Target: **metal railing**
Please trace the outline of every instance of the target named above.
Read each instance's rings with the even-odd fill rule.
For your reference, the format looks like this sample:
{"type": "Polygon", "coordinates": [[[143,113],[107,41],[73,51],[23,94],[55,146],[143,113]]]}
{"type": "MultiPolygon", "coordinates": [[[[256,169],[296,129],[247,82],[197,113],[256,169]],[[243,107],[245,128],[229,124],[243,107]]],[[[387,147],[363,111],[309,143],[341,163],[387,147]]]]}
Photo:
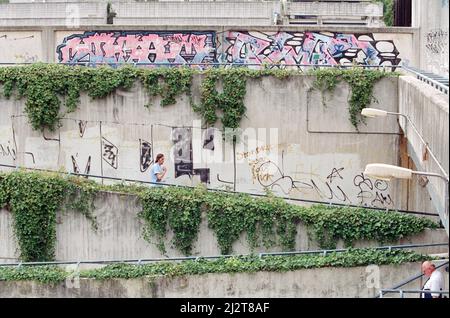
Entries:
{"type": "Polygon", "coordinates": [[[448,290],[444,291],[439,291],[419,290],[406,290],[386,289],[382,289],[380,292],[379,298],[383,298],[383,294],[392,293],[398,293],[400,294],[400,298],[404,298],[404,294],[412,293],[415,294],[429,293],[432,294],[441,294],[441,295],[445,294],[449,294],[449,292],[448,290]]]}
{"type": "MultiPolygon", "coordinates": [[[[23,167],[4,164],[0,164],[0,167],[5,167],[17,170],[22,169],[34,171],[47,172],[60,174],[70,176],[78,176],[88,178],[104,179],[125,182],[129,182],[153,185],[157,186],[170,187],[197,188],[194,186],[182,185],[163,182],[155,182],[140,180],[97,175],[78,173],[65,172],[47,169],[33,168],[23,167]]],[[[439,217],[439,214],[419,211],[412,211],[396,209],[382,208],[339,203],[304,199],[281,196],[276,197],[286,201],[301,202],[305,203],[318,204],[341,207],[360,208],[379,211],[404,213],[405,214],[419,215],[439,217]]],[[[243,194],[255,197],[268,197],[268,195],[248,192],[243,192],[220,189],[206,188],[207,191],[231,194],[243,194]]]]}
{"type": "Polygon", "coordinates": [[[304,64],[298,63],[294,64],[272,63],[241,63],[205,62],[201,63],[157,62],[107,62],[103,61],[97,62],[78,62],[60,62],[56,63],[50,62],[0,62],[0,66],[3,65],[9,66],[10,65],[22,65],[45,64],[58,64],[70,66],[87,66],[91,67],[100,66],[157,66],[155,67],[161,66],[170,67],[174,66],[181,67],[202,66],[203,67],[258,67],[262,69],[267,68],[285,68],[294,67],[299,69],[304,68],[356,68],[381,69],[386,70],[391,69],[402,68],[402,65],[375,65],[355,64],[341,65],[319,64],[304,64]]]}
{"type": "Polygon", "coordinates": [[[420,80],[428,84],[444,93],[448,95],[449,87],[449,79],[438,75],[436,74],[426,72],[422,70],[404,65],[402,65],[401,68],[413,74],[420,80]]]}
{"type": "MultiPolygon", "coordinates": [[[[75,264],[78,266],[81,264],[105,264],[126,263],[130,263],[138,265],[141,265],[145,263],[152,263],[174,261],[180,261],[193,260],[197,261],[201,259],[216,259],[238,257],[252,257],[257,256],[261,258],[268,256],[287,256],[315,254],[323,256],[333,253],[341,253],[349,251],[351,249],[328,249],[324,250],[298,251],[249,254],[221,255],[205,256],[170,257],[164,258],[121,259],[103,260],[87,260],[65,261],[33,262],[0,263],[0,267],[10,267],[33,266],[58,265],[70,265],[75,264]]],[[[398,245],[367,248],[358,248],[361,249],[386,250],[390,252],[394,250],[431,247],[444,246],[448,246],[448,243],[430,243],[428,244],[418,244],[398,245]]]]}
{"type": "MultiPolygon", "coordinates": [[[[400,290],[400,288],[424,276],[424,274],[423,273],[419,273],[407,279],[392,287],[393,288],[386,289],[387,291],[394,290],[400,290]]],[[[444,266],[449,264],[449,262],[448,260],[435,267],[436,270],[444,266]]],[[[378,295],[374,298],[382,298],[383,294],[383,290],[380,290],[379,295],[378,295]]],[[[425,291],[420,291],[423,292],[425,291]]]]}
{"type": "MultiPolygon", "coordinates": [[[[292,68],[301,72],[305,69],[310,68],[316,69],[319,68],[340,68],[344,69],[351,68],[380,69],[385,71],[389,70],[394,71],[397,69],[402,69],[414,75],[419,79],[425,82],[444,93],[448,95],[449,83],[449,79],[435,74],[425,72],[416,68],[404,64],[394,65],[371,65],[355,64],[341,65],[303,64],[259,63],[224,63],[220,62],[198,63],[183,63],[155,62],[151,63],[147,62],[107,62],[103,61],[95,62],[78,62],[62,62],[58,63],[48,62],[37,62],[40,64],[58,64],[70,66],[83,66],[88,67],[105,66],[118,67],[128,65],[136,67],[142,66],[147,67],[151,66],[156,67],[194,67],[202,69],[220,67],[230,68],[239,67],[248,67],[262,69],[274,69],[272,68],[285,69],[292,68]]],[[[0,62],[0,66],[29,65],[36,64],[36,62],[0,62]]]]}
{"type": "Polygon", "coordinates": [[[383,294],[394,293],[398,293],[400,294],[400,298],[404,298],[404,294],[422,294],[426,293],[433,294],[440,294],[442,295],[449,294],[448,290],[439,291],[421,290],[414,290],[404,289],[406,290],[398,289],[382,289],[380,292],[380,297],[378,298],[383,298],[383,294]]]}

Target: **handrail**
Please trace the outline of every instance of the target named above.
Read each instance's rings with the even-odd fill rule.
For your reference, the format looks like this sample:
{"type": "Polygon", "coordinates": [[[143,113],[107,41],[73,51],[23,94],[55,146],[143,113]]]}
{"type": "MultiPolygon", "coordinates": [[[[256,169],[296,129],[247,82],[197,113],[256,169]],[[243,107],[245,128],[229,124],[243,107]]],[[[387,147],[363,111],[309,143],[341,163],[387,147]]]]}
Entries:
{"type": "MultiPolygon", "coordinates": [[[[173,257],[161,258],[137,259],[129,259],[97,260],[56,261],[44,262],[29,262],[7,263],[0,263],[0,267],[15,266],[25,266],[48,265],[59,265],[82,264],[98,264],[121,263],[136,263],[139,265],[145,262],[178,261],[206,259],[215,259],[237,257],[244,257],[257,256],[254,254],[237,254],[235,255],[224,255],[202,256],[173,257]]],[[[351,250],[349,249],[324,249],[326,250],[298,251],[287,252],[267,253],[260,253],[257,255],[261,258],[267,256],[286,256],[310,254],[320,254],[325,257],[327,253],[341,253],[351,250]]],[[[439,246],[447,246],[449,243],[431,243],[427,244],[414,244],[402,245],[386,246],[371,248],[358,248],[361,249],[388,250],[415,248],[439,246]]]]}
{"type": "Polygon", "coordinates": [[[440,294],[449,294],[449,292],[448,290],[444,291],[440,291],[418,290],[406,290],[388,289],[382,289],[380,292],[379,298],[383,298],[383,294],[386,293],[400,293],[400,297],[403,298],[403,294],[408,293],[418,293],[423,294],[421,293],[440,294]]]}
{"type": "MultiPolygon", "coordinates": [[[[449,86],[442,83],[430,77],[425,74],[420,70],[404,65],[402,65],[401,68],[417,76],[418,78],[419,79],[423,81],[428,82],[428,84],[434,84],[430,86],[435,85],[437,89],[441,90],[442,92],[448,95],[449,91],[449,86]]],[[[435,78],[440,78],[444,79],[448,81],[448,78],[441,77],[436,75],[435,78]]]]}
{"type": "MultiPolygon", "coordinates": [[[[163,182],[154,182],[142,180],[131,179],[105,176],[101,176],[89,174],[65,172],[47,169],[33,168],[16,166],[14,165],[0,164],[0,167],[5,167],[15,169],[22,169],[34,171],[38,171],[56,173],[71,176],[91,177],[92,178],[113,180],[125,182],[130,182],[154,185],[169,187],[181,187],[194,189],[196,186],[181,185],[163,182]]],[[[281,196],[276,197],[288,201],[309,203],[343,207],[362,208],[372,210],[389,212],[390,211],[401,213],[417,215],[423,215],[439,217],[439,214],[420,211],[413,211],[373,207],[339,203],[320,201],[287,197],[281,196]]],[[[206,191],[234,194],[244,194],[256,197],[268,197],[268,194],[262,194],[247,192],[232,191],[228,190],[207,188],[206,191]]]]}
{"type": "MultiPolygon", "coordinates": [[[[394,71],[396,69],[403,69],[415,75],[420,79],[434,85],[440,90],[446,94],[448,94],[448,85],[445,85],[426,75],[418,69],[412,68],[404,64],[392,65],[368,65],[362,64],[340,65],[303,64],[299,63],[291,64],[269,63],[226,63],[219,62],[201,63],[187,63],[155,62],[151,63],[147,62],[107,62],[103,61],[97,62],[62,62],[58,63],[50,62],[0,62],[0,66],[5,65],[30,65],[39,63],[40,64],[58,64],[72,66],[100,66],[104,65],[115,66],[129,65],[138,66],[180,66],[189,67],[193,66],[204,67],[228,67],[259,67],[263,69],[265,68],[280,67],[287,68],[294,67],[299,69],[304,68],[360,68],[391,69],[394,71]]],[[[448,78],[442,78],[448,81],[448,78]]]]}
{"type": "MultiPolygon", "coordinates": [[[[423,272],[419,274],[417,274],[405,280],[391,288],[389,289],[395,290],[399,289],[399,288],[416,280],[424,276],[423,272]]],[[[449,262],[448,260],[443,263],[435,267],[435,269],[438,269],[444,266],[449,264],[449,262]]],[[[374,298],[377,298],[382,297],[382,294],[380,290],[380,295],[379,295],[374,298]]]]}
{"type": "Polygon", "coordinates": [[[304,64],[298,63],[292,64],[270,63],[224,63],[220,62],[202,63],[182,63],[176,62],[172,63],[168,62],[155,62],[151,63],[147,62],[106,62],[81,62],[62,62],[58,63],[50,62],[0,62],[0,65],[22,65],[45,64],[58,64],[72,66],[115,65],[152,66],[187,66],[185,67],[194,66],[235,66],[239,67],[254,66],[258,66],[264,69],[266,67],[295,67],[316,68],[320,67],[327,68],[376,68],[380,69],[399,68],[403,67],[400,65],[376,65],[354,64],[349,65],[311,64],[304,64]]]}

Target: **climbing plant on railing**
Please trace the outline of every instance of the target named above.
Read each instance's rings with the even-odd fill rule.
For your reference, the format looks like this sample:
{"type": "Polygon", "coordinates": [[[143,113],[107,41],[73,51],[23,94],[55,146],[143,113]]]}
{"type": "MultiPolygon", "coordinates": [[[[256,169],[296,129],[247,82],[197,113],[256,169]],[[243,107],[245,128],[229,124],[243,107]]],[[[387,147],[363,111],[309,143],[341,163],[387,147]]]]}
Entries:
{"type": "Polygon", "coordinates": [[[52,174],[14,172],[7,174],[0,174],[0,207],[6,206],[14,215],[15,230],[21,251],[22,259],[29,261],[50,260],[54,257],[56,211],[62,206],[65,198],[69,208],[78,210],[90,219],[94,228],[96,227],[95,218],[92,213],[92,198],[99,191],[114,191],[138,196],[142,204],[142,210],[138,215],[144,221],[143,236],[147,240],[157,239],[156,245],[165,253],[165,240],[170,229],[173,233],[172,246],[189,256],[197,238],[203,213],[205,213],[208,225],[214,232],[222,254],[231,253],[233,244],[245,233],[250,247],[254,249],[262,245],[268,247],[279,245],[285,250],[294,250],[298,223],[303,222],[311,231],[314,237],[322,248],[335,248],[338,240],[342,239],[348,247],[358,240],[376,240],[381,243],[390,242],[419,233],[426,228],[436,228],[437,224],[428,219],[399,213],[340,207],[317,206],[305,207],[289,204],[283,200],[270,195],[264,198],[255,198],[248,195],[212,192],[200,187],[193,189],[181,187],[150,188],[124,185],[105,186],[80,178],[66,178],[52,174]]]}
{"type": "MultiPolygon", "coordinates": [[[[351,267],[373,265],[398,265],[410,262],[416,262],[433,259],[427,255],[422,255],[412,251],[398,250],[351,249],[347,251],[338,253],[330,252],[325,255],[321,254],[282,256],[266,256],[261,258],[254,255],[226,257],[210,260],[202,259],[177,262],[170,261],[136,265],[124,263],[113,264],[97,269],[84,270],[79,273],[79,277],[99,280],[118,279],[134,279],[147,276],[158,277],[175,277],[191,275],[201,275],[219,273],[252,273],[260,271],[269,272],[284,272],[305,269],[328,267],[351,267]]],[[[56,284],[65,280],[74,274],[56,266],[36,266],[6,267],[0,267],[0,281],[35,281],[47,284],[56,284]]]]}
{"type": "Polygon", "coordinates": [[[316,76],[313,87],[320,90],[322,93],[322,102],[325,107],[326,102],[324,93],[328,91],[332,93],[335,89],[338,83],[343,80],[349,84],[351,91],[351,95],[349,101],[349,119],[353,126],[358,130],[358,125],[365,122],[364,118],[362,118],[360,114],[363,108],[368,107],[372,101],[377,101],[373,95],[373,88],[375,83],[382,78],[388,76],[398,76],[397,73],[374,70],[366,70],[362,68],[348,69],[327,68],[325,69],[319,69],[310,71],[309,74],[316,76]]]}

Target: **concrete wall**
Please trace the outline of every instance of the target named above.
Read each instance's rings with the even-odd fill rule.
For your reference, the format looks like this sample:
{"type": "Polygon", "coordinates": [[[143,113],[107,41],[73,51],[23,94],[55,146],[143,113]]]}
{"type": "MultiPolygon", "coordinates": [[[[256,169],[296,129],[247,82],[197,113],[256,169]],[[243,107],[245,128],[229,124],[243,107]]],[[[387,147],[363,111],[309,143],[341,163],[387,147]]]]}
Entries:
{"type": "Polygon", "coordinates": [[[336,24],[363,24],[373,27],[385,26],[382,20],[383,14],[383,4],[365,1],[352,2],[346,1],[314,1],[302,2],[284,1],[283,18],[287,18],[287,23],[294,24],[336,24]]]}
{"type": "MultiPolygon", "coordinates": [[[[252,273],[193,275],[182,277],[170,278],[156,277],[125,280],[120,279],[101,281],[89,279],[81,279],[74,289],[74,282],[62,283],[55,286],[26,281],[20,282],[0,282],[0,297],[101,297],[188,298],[266,298],[270,297],[283,298],[289,297],[296,298],[370,298],[376,296],[381,288],[390,288],[394,285],[420,272],[420,263],[408,263],[408,264],[374,267],[333,268],[306,269],[282,273],[274,272],[262,272],[252,273]],[[380,280],[378,286],[372,283],[378,272],[380,280]]],[[[405,287],[411,289],[420,289],[420,279],[405,287]]],[[[446,273],[446,287],[448,291],[448,273],[446,273]]]]}
{"type": "Polygon", "coordinates": [[[81,25],[89,26],[87,25],[106,24],[106,3],[96,3],[92,2],[79,4],[75,3],[22,3],[0,4],[0,27],[5,26],[41,26],[64,25],[68,27],[78,27],[81,25]]]}
{"type": "Polygon", "coordinates": [[[268,25],[274,25],[276,22],[273,17],[275,12],[281,13],[280,1],[256,1],[216,2],[205,1],[183,2],[151,2],[147,3],[125,2],[113,2],[112,7],[113,11],[117,13],[114,19],[114,24],[119,25],[181,25],[185,26],[190,25],[228,25],[233,26],[238,25],[242,26],[255,25],[261,26],[268,25]]]}
{"type": "MultiPolygon", "coordinates": [[[[308,24],[322,23],[321,18],[324,18],[323,24],[330,23],[352,24],[357,22],[361,25],[380,26],[382,14],[382,5],[365,1],[351,2],[340,2],[305,3],[300,4],[291,2],[279,1],[242,0],[224,1],[198,0],[190,1],[116,1],[112,1],[112,11],[116,13],[113,24],[120,25],[236,25],[244,26],[251,25],[255,26],[285,24],[297,22],[296,17],[310,17],[315,16],[320,19],[310,20],[308,24]]],[[[43,8],[49,9],[45,16],[54,20],[46,25],[53,25],[54,22],[59,21],[60,25],[65,25],[64,16],[76,12],[78,16],[82,16],[84,12],[89,12],[92,7],[93,0],[69,1],[54,0],[46,1],[40,0],[36,1],[16,0],[6,7],[8,11],[7,17],[9,21],[3,21],[4,25],[19,26],[34,23],[41,26],[43,14],[39,11],[43,8]],[[21,15],[23,9],[28,3],[33,8],[34,14],[26,16],[21,15]],[[54,4],[51,9],[46,2],[54,4]]],[[[102,12],[102,18],[106,13],[106,7],[107,1],[97,1],[98,7],[102,12]]],[[[95,22],[102,24],[106,23],[105,19],[95,22]]]]}
{"type": "MultiPolygon", "coordinates": [[[[265,189],[270,189],[279,195],[304,199],[402,209],[407,205],[401,181],[386,182],[367,179],[362,174],[366,164],[373,162],[397,164],[399,159],[399,128],[395,120],[382,122],[371,122],[366,126],[362,125],[359,133],[349,124],[348,104],[349,87],[341,83],[333,94],[326,93],[327,107],[322,106],[322,94],[316,90],[310,91],[314,78],[307,76],[299,76],[288,80],[267,77],[248,81],[245,102],[247,113],[241,124],[242,132],[234,150],[231,142],[222,140],[222,128],[219,124],[209,129],[200,128],[200,118],[192,110],[187,96],[179,97],[176,104],[163,108],[159,106],[159,98],[153,99],[151,108],[144,107],[149,98],[139,83],[128,91],[120,90],[106,98],[93,101],[83,94],[78,110],[65,116],[59,129],[55,133],[33,131],[24,112],[24,100],[0,98],[3,111],[0,120],[0,143],[2,147],[0,163],[29,167],[81,172],[96,175],[150,181],[149,170],[157,153],[165,153],[168,170],[166,183],[193,185],[203,182],[210,188],[229,188],[245,192],[264,193],[265,189]],[[182,160],[187,166],[179,166],[182,160]]],[[[397,112],[397,78],[385,78],[375,85],[374,94],[379,101],[371,106],[397,112]]],[[[193,91],[194,102],[198,102],[200,77],[196,76],[193,91]]]]}
{"type": "MultiPolygon", "coordinates": [[[[156,239],[151,244],[142,238],[143,222],[137,215],[142,209],[140,204],[134,196],[122,195],[111,193],[100,193],[94,202],[95,208],[94,214],[97,218],[98,230],[93,230],[90,222],[81,213],[74,211],[66,211],[58,213],[56,230],[57,238],[55,259],[62,261],[87,260],[115,260],[172,257],[184,256],[181,252],[173,248],[171,244],[173,233],[169,231],[165,245],[168,252],[163,256],[156,246],[156,239]]],[[[0,213],[0,262],[9,263],[18,259],[20,253],[13,230],[13,219],[11,213],[3,209],[0,213]]],[[[199,256],[221,255],[214,232],[208,228],[207,215],[203,215],[197,240],[193,246],[192,255],[199,256]]],[[[444,230],[426,230],[422,234],[402,239],[391,244],[409,244],[442,243],[449,242],[444,230]]],[[[296,250],[315,250],[320,249],[313,237],[309,237],[305,226],[301,224],[297,227],[296,250]]],[[[233,245],[233,254],[247,254],[251,253],[245,233],[233,245]]],[[[442,253],[447,251],[447,246],[416,249],[419,253],[442,253]]],[[[355,243],[354,247],[367,247],[380,246],[377,242],[360,241],[355,243]]],[[[282,251],[280,245],[268,249],[260,246],[254,252],[271,252],[282,251]]],[[[338,242],[338,248],[343,247],[343,242],[338,242]]]]}
{"type": "Polygon", "coordinates": [[[72,63],[79,62],[95,64],[106,63],[113,65],[120,63],[140,64],[145,63],[225,63],[250,64],[260,67],[263,63],[276,63],[289,65],[302,64],[338,65],[355,63],[373,65],[389,65],[407,62],[414,64],[418,61],[414,45],[415,29],[351,27],[316,27],[312,30],[306,27],[234,27],[221,25],[222,26],[150,26],[93,26],[88,29],[81,27],[42,27],[38,25],[33,27],[0,27],[0,48],[7,47],[12,50],[0,50],[0,63],[15,63],[35,61],[72,63]],[[22,56],[35,58],[23,59],[22,56]]]}
{"type": "MultiPolygon", "coordinates": [[[[448,177],[449,169],[449,96],[412,77],[402,76],[399,80],[399,112],[408,116],[437,159],[443,170],[442,171],[431,155],[427,154],[425,146],[409,122],[401,119],[400,124],[408,140],[408,152],[418,170],[441,174],[445,173],[448,177]]],[[[427,184],[422,182],[428,190],[436,209],[440,214],[448,233],[448,210],[445,214],[445,207],[446,185],[445,181],[439,178],[430,177],[427,184]]]]}
{"type": "Polygon", "coordinates": [[[413,0],[413,20],[412,18],[413,27],[420,27],[420,40],[416,46],[420,53],[420,68],[429,72],[432,72],[448,78],[449,76],[449,0],[413,0]]]}

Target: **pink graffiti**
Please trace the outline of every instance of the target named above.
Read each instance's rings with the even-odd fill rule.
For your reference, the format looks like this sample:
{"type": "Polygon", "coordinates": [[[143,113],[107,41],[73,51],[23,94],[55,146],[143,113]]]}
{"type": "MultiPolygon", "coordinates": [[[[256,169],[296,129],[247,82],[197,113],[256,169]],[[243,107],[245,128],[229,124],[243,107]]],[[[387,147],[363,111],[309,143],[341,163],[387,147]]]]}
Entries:
{"type": "Polygon", "coordinates": [[[278,64],[293,65],[297,64],[308,65],[338,65],[355,63],[366,65],[396,65],[400,63],[399,54],[392,41],[375,41],[371,34],[352,34],[301,32],[251,32],[227,31],[223,59],[229,63],[255,64],[260,65],[265,64],[278,64]],[[379,42],[388,42],[393,49],[389,52],[379,51],[376,47],[379,42]]]}
{"type": "Polygon", "coordinates": [[[62,44],[57,47],[57,51],[59,62],[68,63],[86,62],[92,65],[99,63],[115,64],[124,63],[144,64],[157,63],[208,63],[215,62],[215,34],[212,32],[179,32],[181,33],[128,31],[121,32],[86,32],[83,34],[75,34],[65,38],[62,44]]]}

